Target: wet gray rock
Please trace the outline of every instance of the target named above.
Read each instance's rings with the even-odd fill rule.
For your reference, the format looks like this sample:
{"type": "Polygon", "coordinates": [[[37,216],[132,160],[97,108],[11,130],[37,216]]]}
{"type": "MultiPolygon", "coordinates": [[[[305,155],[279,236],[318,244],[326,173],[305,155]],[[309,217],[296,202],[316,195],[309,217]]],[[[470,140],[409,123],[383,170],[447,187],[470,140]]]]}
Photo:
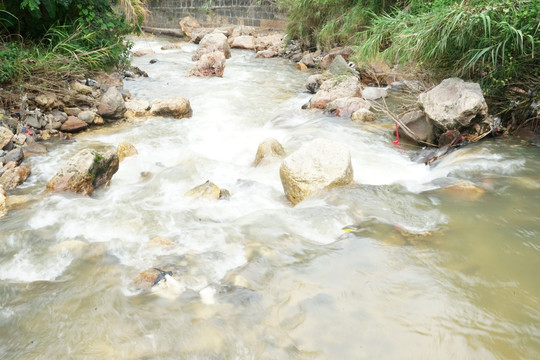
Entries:
{"type": "Polygon", "coordinates": [[[24,154],[22,148],[17,148],[10,151],[4,156],[4,160],[3,161],[4,163],[15,162],[17,165],[21,163],[24,159],[24,154]]]}
{"type": "Polygon", "coordinates": [[[91,111],[81,111],[77,116],[78,118],[88,124],[92,124],[96,115],[95,112],[91,111]]]}
{"type": "Polygon", "coordinates": [[[35,129],[41,129],[42,126],[39,120],[34,116],[27,116],[24,121],[27,125],[35,129]]]}
{"type": "Polygon", "coordinates": [[[122,95],[120,91],[115,87],[110,86],[104,94],[98,105],[98,114],[106,119],[111,119],[115,120],[123,117],[126,110],[125,103],[122,95]]]}
{"type": "Polygon", "coordinates": [[[324,70],[330,69],[331,65],[338,56],[339,56],[345,61],[345,65],[349,58],[353,53],[353,49],[350,47],[344,47],[342,48],[336,48],[331,50],[328,54],[324,56],[321,62],[321,68],[324,70]]]}
{"type": "MultiPolygon", "coordinates": [[[[434,128],[432,123],[422,111],[417,110],[409,112],[403,115],[400,119],[418,138],[420,140],[425,142],[434,143],[435,139],[434,128]]],[[[403,130],[400,125],[399,129],[401,138],[413,143],[416,143],[416,139],[413,138],[406,133],[404,129],[403,130]]]]}
{"type": "Polygon", "coordinates": [[[341,75],[354,73],[354,70],[350,68],[348,64],[341,55],[337,55],[332,62],[329,68],[329,72],[333,75],[341,75]]]}
{"type": "Polygon", "coordinates": [[[284,150],[282,146],[276,139],[272,138],[267,138],[259,145],[257,151],[253,165],[257,166],[264,162],[268,161],[272,159],[281,158],[286,155],[284,150]]]}

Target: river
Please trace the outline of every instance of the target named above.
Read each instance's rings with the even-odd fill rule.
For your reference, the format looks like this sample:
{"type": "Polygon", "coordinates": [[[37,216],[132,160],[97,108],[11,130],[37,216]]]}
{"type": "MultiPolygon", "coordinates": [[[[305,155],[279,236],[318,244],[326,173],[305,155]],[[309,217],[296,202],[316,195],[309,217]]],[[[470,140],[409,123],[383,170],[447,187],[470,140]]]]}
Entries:
{"type": "Polygon", "coordinates": [[[49,154],[28,158],[33,175],[14,194],[31,196],[33,200],[0,219],[0,359],[481,359],[540,359],[540,282],[535,273],[540,270],[540,149],[517,139],[488,139],[458,150],[430,166],[413,161],[417,147],[395,148],[389,126],[367,125],[300,107],[310,99],[303,87],[307,75],[283,59],[255,59],[250,51],[233,50],[222,78],[187,78],[196,44],[183,44],[182,49],[162,51],[163,38],[137,38],[135,48],[153,48],[157,53],[133,59],[150,77],[124,82],[133,96],[150,100],[182,95],[190,100],[194,115],[189,119],[152,118],[144,122],[103,128],[74,136],[75,142],[49,143],[49,154]],[[268,137],[276,138],[289,154],[311,139],[327,138],[345,145],[351,152],[355,184],[307,199],[294,207],[287,203],[279,177],[279,160],[254,168],[252,164],[258,144],[268,137]],[[95,192],[90,198],[69,194],[42,194],[46,184],[63,162],[82,148],[118,144],[124,140],[134,145],[140,154],[123,160],[109,187],[95,192]],[[173,277],[183,290],[173,297],[135,288],[133,279],[147,268],[174,267],[173,277]],[[185,197],[184,192],[208,180],[231,192],[230,199],[215,201],[185,197]],[[441,188],[461,180],[473,182],[487,191],[474,201],[446,193],[441,188]],[[162,247],[149,241],[157,236],[167,238],[174,244],[162,247]]]}

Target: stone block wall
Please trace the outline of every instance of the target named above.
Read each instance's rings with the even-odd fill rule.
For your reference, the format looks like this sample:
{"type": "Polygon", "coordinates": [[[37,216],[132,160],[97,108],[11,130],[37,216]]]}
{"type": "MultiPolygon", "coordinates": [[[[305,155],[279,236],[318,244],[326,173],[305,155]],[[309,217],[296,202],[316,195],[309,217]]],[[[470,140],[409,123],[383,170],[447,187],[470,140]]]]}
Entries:
{"type": "Polygon", "coordinates": [[[234,25],[240,25],[259,26],[265,28],[281,29],[285,27],[286,21],[285,14],[277,9],[274,0],[148,0],[147,5],[152,14],[148,20],[146,25],[151,27],[162,28],[179,28],[179,20],[186,16],[190,15],[197,19],[203,26],[234,25]]]}

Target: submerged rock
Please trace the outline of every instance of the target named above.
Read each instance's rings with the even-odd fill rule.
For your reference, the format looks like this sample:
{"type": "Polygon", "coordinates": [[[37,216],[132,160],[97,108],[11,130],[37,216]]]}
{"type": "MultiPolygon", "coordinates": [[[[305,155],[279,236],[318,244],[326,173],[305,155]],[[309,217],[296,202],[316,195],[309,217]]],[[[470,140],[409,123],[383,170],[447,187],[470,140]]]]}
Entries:
{"type": "Polygon", "coordinates": [[[141,57],[147,55],[155,53],[154,50],[150,49],[141,49],[133,51],[133,55],[137,57],[141,57]]]}
{"type": "Polygon", "coordinates": [[[476,185],[466,181],[459,181],[458,183],[442,188],[442,191],[454,197],[466,200],[471,200],[471,201],[479,199],[485,194],[486,190],[476,185]]]}
{"type": "Polygon", "coordinates": [[[169,239],[164,237],[159,236],[151,239],[148,243],[149,245],[157,247],[164,247],[175,246],[176,244],[175,242],[169,239]]]}
{"type": "Polygon", "coordinates": [[[253,163],[254,166],[257,166],[266,161],[272,159],[284,157],[286,155],[284,150],[282,146],[276,139],[272,138],[268,138],[263,141],[258,147],[254,162],[253,163]]]}
{"type": "Polygon", "coordinates": [[[91,195],[93,191],[101,186],[108,186],[112,177],[117,171],[119,167],[119,159],[114,148],[110,148],[103,152],[91,149],[83,149],[68,160],[47,184],[47,189],[57,192],[65,191],[69,191],[86,195],[91,195]]]}
{"type": "Polygon", "coordinates": [[[349,184],[353,182],[353,172],[349,150],[340,144],[323,139],[317,139],[301,146],[301,148],[283,160],[280,170],[280,176],[285,193],[289,201],[294,205],[300,202],[305,198],[315,192],[349,184]]]}
{"type": "Polygon", "coordinates": [[[118,156],[120,162],[122,162],[126,157],[130,157],[138,154],[138,152],[136,148],[131,144],[127,142],[121,142],[117,147],[116,152],[118,156]]]}
{"type": "Polygon", "coordinates": [[[458,78],[450,78],[444,80],[437,86],[428,92],[420,94],[419,99],[419,104],[425,113],[433,122],[437,127],[444,131],[449,130],[460,130],[471,125],[474,119],[477,122],[482,121],[487,118],[488,112],[488,108],[479,84],[475,83],[466,82],[458,78]]]}
{"type": "Polygon", "coordinates": [[[225,189],[220,189],[217,185],[207,180],[204,184],[199,185],[185,193],[185,196],[204,198],[212,200],[216,200],[221,199],[228,198],[230,195],[229,191],[225,189]]]}
{"type": "Polygon", "coordinates": [[[172,117],[178,119],[187,117],[191,117],[192,111],[189,100],[185,98],[179,96],[174,98],[154,100],[152,103],[150,111],[152,115],[157,116],[172,117]]]}
{"type": "Polygon", "coordinates": [[[25,158],[27,158],[33,155],[35,155],[44,154],[48,152],[48,150],[46,146],[42,144],[36,142],[33,139],[26,142],[25,146],[22,147],[23,153],[25,158]]]}

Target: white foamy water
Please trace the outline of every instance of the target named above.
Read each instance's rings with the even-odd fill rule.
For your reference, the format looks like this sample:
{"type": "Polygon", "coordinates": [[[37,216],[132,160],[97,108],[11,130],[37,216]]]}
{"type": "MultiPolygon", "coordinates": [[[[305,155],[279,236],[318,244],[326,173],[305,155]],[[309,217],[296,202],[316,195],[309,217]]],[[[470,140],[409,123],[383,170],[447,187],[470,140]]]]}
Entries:
{"type": "Polygon", "coordinates": [[[163,38],[136,39],[136,49],[152,48],[156,53],[133,59],[135,64],[149,73],[149,77],[124,82],[133,97],[150,100],[182,95],[190,100],[194,115],[189,119],[151,118],[144,122],[77,134],[74,141],[50,146],[49,154],[28,159],[33,174],[18,192],[32,195],[36,200],[0,219],[0,332],[0,351],[6,359],[54,358],[175,359],[397,359],[531,359],[539,356],[540,290],[534,277],[540,244],[530,234],[538,234],[538,149],[488,141],[459,149],[430,166],[412,160],[420,149],[394,147],[390,128],[361,124],[300,107],[311,97],[303,88],[307,75],[283,59],[255,59],[250,51],[234,51],[226,66],[224,78],[187,78],[196,44],[184,44],[181,49],[162,51],[163,38]],[[355,184],[306,199],[293,208],[286,200],[279,176],[280,160],[252,167],[257,145],[269,136],[280,141],[288,155],[313,138],[326,138],[345,145],[351,152],[355,184]],[[82,148],[115,146],[124,141],[134,144],[139,154],[124,160],[108,188],[97,190],[90,198],[69,194],[42,194],[46,184],[62,163],[82,148]],[[140,273],[153,267],[173,269],[172,280],[152,290],[138,289],[133,282],[140,273]],[[479,201],[460,200],[438,190],[463,179],[487,190],[479,201]],[[208,180],[231,192],[230,199],[215,201],[186,197],[185,192],[208,180]],[[168,246],[151,243],[156,236],[168,239],[168,246]]]}

